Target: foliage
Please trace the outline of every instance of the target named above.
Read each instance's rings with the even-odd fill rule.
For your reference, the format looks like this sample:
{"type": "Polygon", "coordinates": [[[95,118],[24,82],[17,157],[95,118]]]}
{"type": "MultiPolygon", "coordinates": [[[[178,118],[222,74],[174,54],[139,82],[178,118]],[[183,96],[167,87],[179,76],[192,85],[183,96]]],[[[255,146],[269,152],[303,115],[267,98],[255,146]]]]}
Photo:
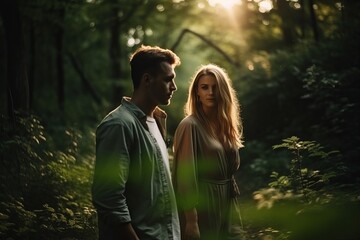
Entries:
{"type": "MultiPolygon", "coordinates": [[[[352,66],[347,67],[340,71],[334,72],[324,68],[328,66],[310,65],[306,70],[303,81],[305,92],[302,98],[307,99],[309,103],[308,107],[310,115],[317,116],[317,121],[312,123],[311,129],[313,133],[323,140],[323,142],[333,146],[337,146],[342,152],[346,153],[345,160],[351,163],[355,163],[359,153],[359,136],[357,131],[359,128],[359,113],[360,109],[359,102],[359,84],[356,79],[360,74],[359,69],[352,66]],[[353,142],[350,147],[349,142],[353,142]]],[[[329,66],[332,68],[336,66],[329,66]]],[[[356,163],[354,166],[356,170],[356,163]]]]}
{"type": "MultiPolygon", "coordinates": [[[[359,202],[359,189],[356,182],[345,184],[338,180],[348,172],[341,160],[341,154],[337,151],[325,151],[324,147],[314,141],[304,141],[295,136],[284,139],[282,143],[273,146],[273,150],[284,149],[289,153],[289,168],[287,174],[282,175],[275,171],[271,175],[272,181],[268,184],[268,188],[263,188],[254,192],[253,196],[257,203],[257,208],[260,213],[254,213],[248,218],[257,219],[261,213],[266,214],[262,217],[266,219],[271,216],[277,219],[271,223],[266,221],[259,224],[262,226],[270,226],[274,229],[279,229],[270,235],[278,235],[278,231],[283,234],[278,239],[316,239],[320,236],[327,239],[335,239],[331,230],[327,233],[322,230],[323,227],[329,228],[324,223],[331,225],[335,224],[334,220],[342,216],[347,218],[345,228],[337,231],[335,236],[347,235],[345,238],[357,236],[358,232],[352,221],[358,221],[357,214],[360,210],[358,206],[359,202]],[[311,226],[316,222],[309,219],[314,218],[320,211],[326,213],[326,218],[317,219],[319,224],[324,224],[324,226],[311,226]],[[355,206],[349,213],[349,210],[343,211],[346,205],[355,206]],[[268,209],[268,213],[261,209],[268,209]],[[311,224],[305,222],[311,220],[311,224]],[[289,217],[295,219],[290,221],[289,217]],[[284,215],[290,215],[286,218],[284,215]],[[315,166],[319,168],[311,168],[315,166]],[[275,217],[278,213],[279,217],[275,217]],[[288,219],[286,223],[284,219],[288,219]]],[[[262,231],[258,230],[259,235],[262,231]]]]}
{"type": "Polygon", "coordinates": [[[275,171],[272,172],[270,177],[273,181],[268,184],[270,188],[254,192],[254,197],[258,202],[260,207],[267,206],[268,208],[272,207],[275,201],[292,198],[300,199],[306,203],[319,202],[324,203],[330,201],[332,197],[330,193],[336,189],[333,179],[338,178],[345,174],[346,169],[341,161],[339,161],[340,155],[338,151],[333,151],[325,152],[322,146],[314,141],[302,141],[297,137],[294,136],[283,140],[283,143],[272,147],[276,149],[284,148],[290,152],[292,157],[290,161],[288,174],[282,175],[275,171]],[[319,169],[314,169],[310,166],[318,166],[319,169]]]}
{"type": "Polygon", "coordinates": [[[241,191],[241,195],[246,199],[252,197],[252,194],[255,190],[267,187],[268,178],[271,173],[275,169],[280,172],[285,172],[287,169],[287,165],[286,156],[281,152],[276,152],[272,151],[271,146],[264,141],[246,141],[245,148],[240,150],[241,158],[241,164],[237,176],[239,187],[241,191]]]}
{"type": "MultiPolygon", "coordinates": [[[[347,53],[338,48],[343,42],[338,39],[323,44],[300,46],[293,51],[279,51],[275,54],[263,54],[253,71],[244,71],[240,78],[239,82],[235,82],[238,89],[244,89],[240,93],[240,102],[242,102],[245,131],[245,147],[242,151],[243,156],[241,172],[248,177],[241,179],[248,186],[247,179],[252,176],[251,184],[260,181],[264,183],[274,168],[283,173],[285,168],[291,162],[284,161],[284,152],[278,152],[276,157],[270,150],[271,146],[277,143],[279,139],[294,135],[304,139],[315,139],[323,145],[331,149],[340,150],[343,163],[348,169],[348,174],[337,179],[343,182],[350,182],[356,179],[359,168],[357,161],[359,157],[360,147],[359,130],[360,114],[358,77],[360,73],[358,68],[352,60],[345,61],[347,53]],[[260,164],[265,171],[260,172],[252,167],[260,164]],[[331,60],[326,54],[331,52],[331,60]]],[[[316,167],[323,172],[328,170],[323,166],[316,167]]],[[[311,166],[320,162],[314,161],[311,166]]],[[[254,191],[260,188],[253,188],[254,191]]]]}
{"type": "MultiPolygon", "coordinates": [[[[261,210],[252,202],[244,202],[244,213],[249,239],[311,239],[301,233],[320,234],[316,239],[355,239],[352,222],[358,222],[354,215],[358,210],[359,189],[356,185],[360,168],[358,162],[360,149],[359,120],[360,103],[359,84],[359,1],[315,1],[313,6],[316,15],[319,39],[314,39],[315,26],[310,22],[309,1],[270,1],[248,0],[246,4],[237,5],[230,9],[210,6],[208,0],[114,0],[110,1],[96,0],[32,0],[18,0],[19,8],[22,17],[31,95],[30,108],[36,115],[11,121],[1,116],[0,169],[0,238],[27,239],[94,239],[96,234],[95,214],[90,202],[89,190],[94,157],[94,129],[99,120],[118,102],[113,100],[114,88],[122,86],[129,95],[132,89],[129,79],[128,56],[140,44],[158,45],[169,48],[176,42],[183,29],[188,29],[202,36],[224,51],[233,61],[228,61],[203,40],[187,34],[175,50],[183,61],[177,72],[177,91],[167,109],[169,136],[173,134],[183,114],[182,108],[186,99],[188,82],[196,67],[203,63],[212,62],[224,67],[232,78],[241,103],[245,134],[245,148],[241,150],[241,167],[237,177],[244,199],[256,191],[261,210]],[[57,95],[59,74],[57,58],[61,55],[64,71],[65,111],[58,110],[57,95]],[[118,21],[119,48],[112,49],[110,45],[112,25],[118,21]],[[113,79],[111,75],[111,61],[116,54],[121,78],[113,79]],[[101,104],[95,102],[79,73],[80,72],[101,99],[101,104]],[[284,27],[289,27],[294,41],[292,45],[285,45],[284,27]],[[260,4],[272,2],[275,7],[268,12],[259,12],[260,4]],[[63,31],[63,50],[59,53],[57,48],[58,34],[63,31]],[[279,2],[288,4],[285,15],[280,14],[279,2]],[[80,71],[76,70],[70,56],[77,61],[80,71]],[[340,152],[326,151],[324,146],[340,152]],[[316,139],[316,141],[303,141],[299,139],[316,139]],[[327,232],[318,232],[322,226],[327,232]]],[[[0,83],[0,111],[5,114],[7,104],[5,31],[0,21],[0,83]]]]}
{"type": "Polygon", "coordinates": [[[2,122],[1,130],[2,136],[0,148],[1,160],[1,191],[0,200],[1,208],[0,219],[1,223],[0,236],[5,239],[94,239],[96,235],[95,213],[90,201],[90,185],[93,157],[91,150],[85,155],[79,156],[78,145],[87,144],[93,145],[93,135],[88,135],[69,129],[62,134],[58,133],[55,137],[64,145],[60,148],[55,143],[36,115],[24,118],[19,117],[13,124],[17,127],[6,124],[10,121],[4,117],[1,118],[2,122]],[[82,137],[87,139],[81,140],[82,137]]]}
{"type": "Polygon", "coordinates": [[[281,177],[275,170],[271,175],[271,178],[275,180],[268,185],[271,187],[280,190],[280,192],[287,192],[302,196],[307,202],[318,201],[320,200],[320,194],[326,186],[330,183],[332,179],[345,174],[345,170],[343,164],[338,161],[340,152],[336,151],[325,152],[322,146],[314,141],[302,141],[297,137],[294,136],[287,139],[284,139],[282,144],[273,146],[274,149],[284,148],[292,152],[293,157],[290,164],[290,174],[281,177]],[[325,165],[324,162],[330,166],[322,166],[321,170],[309,168],[305,163],[312,163],[312,161],[317,161],[321,163],[311,165],[325,165]]]}

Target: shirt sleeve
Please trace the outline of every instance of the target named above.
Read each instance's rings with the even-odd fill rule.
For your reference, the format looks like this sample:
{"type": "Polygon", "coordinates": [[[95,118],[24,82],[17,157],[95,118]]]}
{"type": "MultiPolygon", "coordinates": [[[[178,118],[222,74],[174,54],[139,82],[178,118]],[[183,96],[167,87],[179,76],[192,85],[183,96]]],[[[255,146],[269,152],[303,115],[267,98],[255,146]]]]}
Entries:
{"type": "Polygon", "coordinates": [[[129,212],[124,194],[129,172],[130,157],[129,152],[131,141],[131,134],[127,128],[119,124],[111,125],[102,125],[97,129],[96,144],[96,160],[92,190],[92,198],[94,206],[97,210],[99,219],[101,219],[103,223],[111,225],[116,225],[131,221],[129,212]]]}
{"type": "Polygon", "coordinates": [[[177,197],[177,202],[180,210],[187,210],[196,207],[198,200],[198,190],[197,167],[197,163],[196,159],[197,155],[197,136],[196,125],[189,121],[182,121],[179,125],[175,133],[174,140],[174,186],[177,197]]]}

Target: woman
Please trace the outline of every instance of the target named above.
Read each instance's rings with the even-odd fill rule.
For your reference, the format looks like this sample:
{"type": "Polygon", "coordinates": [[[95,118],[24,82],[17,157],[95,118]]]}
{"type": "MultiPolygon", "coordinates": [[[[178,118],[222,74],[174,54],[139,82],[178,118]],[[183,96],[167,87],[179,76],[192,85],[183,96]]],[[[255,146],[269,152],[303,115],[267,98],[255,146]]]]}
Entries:
{"type": "Polygon", "coordinates": [[[176,130],[174,138],[174,184],[179,208],[182,233],[182,239],[216,239],[220,240],[227,239],[241,239],[241,225],[240,216],[237,206],[237,197],[239,192],[233,175],[240,166],[239,149],[242,145],[242,124],[240,116],[240,107],[229,77],[223,69],[213,64],[209,64],[199,68],[195,75],[189,89],[188,99],[185,108],[185,117],[180,123],[176,130]]]}

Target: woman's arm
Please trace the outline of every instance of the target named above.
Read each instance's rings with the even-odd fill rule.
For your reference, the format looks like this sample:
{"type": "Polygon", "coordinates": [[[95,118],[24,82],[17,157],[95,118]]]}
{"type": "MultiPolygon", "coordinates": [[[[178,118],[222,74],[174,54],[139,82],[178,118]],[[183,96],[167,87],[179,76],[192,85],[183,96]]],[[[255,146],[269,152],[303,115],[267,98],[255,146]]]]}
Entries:
{"type": "Polygon", "coordinates": [[[192,209],[185,211],[184,210],[185,218],[185,229],[184,234],[185,239],[200,239],[200,233],[198,223],[197,213],[196,208],[192,208],[192,209]]]}

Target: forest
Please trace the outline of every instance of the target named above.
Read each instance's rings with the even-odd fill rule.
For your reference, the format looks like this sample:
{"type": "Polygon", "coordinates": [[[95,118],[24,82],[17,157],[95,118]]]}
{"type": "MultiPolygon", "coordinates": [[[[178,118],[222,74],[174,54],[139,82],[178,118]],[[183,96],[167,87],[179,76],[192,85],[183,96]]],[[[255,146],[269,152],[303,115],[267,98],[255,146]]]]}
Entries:
{"type": "Polygon", "coordinates": [[[196,69],[202,64],[213,63],[225,68],[233,82],[241,107],[241,116],[244,127],[244,148],[240,149],[241,165],[236,177],[241,193],[239,200],[244,240],[307,240],[311,239],[344,240],[360,239],[360,155],[360,38],[360,2],[351,0],[1,0],[0,6],[0,239],[10,240],[83,240],[97,240],[97,216],[91,201],[91,188],[95,157],[95,133],[97,125],[108,112],[120,104],[121,98],[132,94],[129,63],[129,55],[143,44],[171,49],[181,58],[181,65],[175,69],[177,89],[169,106],[163,106],[168,115],[167,130],[171,138],[182,118],[190,80],[196,69]]]}

